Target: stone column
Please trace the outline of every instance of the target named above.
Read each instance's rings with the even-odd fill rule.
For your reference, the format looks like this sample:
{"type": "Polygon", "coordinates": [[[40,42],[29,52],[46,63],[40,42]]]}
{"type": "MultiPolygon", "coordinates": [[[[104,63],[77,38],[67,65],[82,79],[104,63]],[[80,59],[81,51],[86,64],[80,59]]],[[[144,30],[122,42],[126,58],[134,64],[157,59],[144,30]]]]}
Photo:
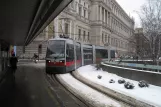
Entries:
{"type": "Polygon", "coordinates": [[[112,26],[112,16],[110,14],[109,19],[109,24],[111,28],[112,26]]]}
{"type": "Polygon", "coordinates": [[[69,33],[71,39],[72,35],[72,22],[71,20],[69,25],[70,27],[69,28],[70,32],[69,33]]]}
{"type": "Polygon", "coordinates": [[[64,23],[64,19],[61,20],[62,33],[62,34],[65,33],[65,28],[64,23]]]}
{"type": "Polygon", "coordinates": [[[100,18],[99,13],[99,4],[98,6],[97,4],[96,9],[97,13],[96,11],[97,19],[95,20],[99,20],[99,16],[100,18]]]}
{"type": "Polygon", "coordinates": [[[73,34],[74,38],[75,41],[76,29],[75,22],[73,22],[74,30],[73,34]]]}
{"type": "Polygon", "coordinates": [[[57,17],[55,20],[55,36],[56,36],[60,35],[58,34],[58,30],[59,24],[58,25],[59,21],[57,17]]]}
{"type": "Polygon", "coordinates": [[[106,9],[104,7],[104,21],[106,24],[106,9]]]}
{"type": "Polygon", "coordinates": [[[103,7],[99,6],[100,10],[100,21],[102,21],[102,8],[103,7]]]}
{"type": "Polygon", "coordinates": [[[108,11],[106,11],[107,13],[107,18],[106,16],[107,19],[107,23],[106,21],[107,25],[109,23],[108,20],[108,11]]]}
{"type": "Polygon", "coordinates": [[[76,10],[77,14],[79,11],[78,8],[79,10],[78,3],[76,3],[76,4],[76,10]]]}
{"type": "Polygon", "coordinates": [[[82,5],[82,9],[81,7],[82,11],[81,16],[84,16],[84,10],[82,5]]]}

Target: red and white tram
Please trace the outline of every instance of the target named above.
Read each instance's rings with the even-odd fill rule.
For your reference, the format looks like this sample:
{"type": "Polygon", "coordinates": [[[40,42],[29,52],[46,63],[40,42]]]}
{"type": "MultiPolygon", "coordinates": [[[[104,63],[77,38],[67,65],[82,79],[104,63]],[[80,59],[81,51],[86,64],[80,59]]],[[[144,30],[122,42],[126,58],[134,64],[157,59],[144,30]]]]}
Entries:
{"type": "MultiPolygon", "coordinates": [[[[79,42],[77,42],[71,39],[65,38],[56,38],[48,40],[47,46],[46,61],[46,73],[66,73],[74,70],[78,68],[83,65],[85,65],[92,64],[96,62],[96,60],[103,60],[108,59],[108,50],[105,48],[100,46],[90,45],[83,44],[79,42]]],[[[112,54],[111,56],[113,56],[112,54]]]]}

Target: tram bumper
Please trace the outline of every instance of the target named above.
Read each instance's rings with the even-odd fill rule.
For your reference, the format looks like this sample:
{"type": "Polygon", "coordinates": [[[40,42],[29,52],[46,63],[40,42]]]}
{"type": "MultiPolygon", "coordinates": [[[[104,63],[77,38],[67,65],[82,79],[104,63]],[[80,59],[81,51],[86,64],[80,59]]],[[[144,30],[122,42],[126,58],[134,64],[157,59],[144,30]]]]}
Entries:
{"type": "Polygon", "coordinates": [[[47,66],[46,69],[46,73],[51,74],[57,74],[62,73],[66,73],[66,67],[64,66],[60,66],[62,67],[58,66],[56,66],[52,67],[54,66],[50,67],[52,66],[47,66]]]}

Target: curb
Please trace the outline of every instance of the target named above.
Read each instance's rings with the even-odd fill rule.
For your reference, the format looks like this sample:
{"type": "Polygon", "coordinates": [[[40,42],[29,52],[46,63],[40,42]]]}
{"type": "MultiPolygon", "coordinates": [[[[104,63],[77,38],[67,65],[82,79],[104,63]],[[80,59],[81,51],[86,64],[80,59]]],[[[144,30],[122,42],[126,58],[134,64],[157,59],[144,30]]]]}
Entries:
{"type": "Polygon", "coordinates": [[[116,91],[110,89],[99,84],[95,83],[90,80],[87,79],[81,75],[80,75],[78,71],[76,70],[77,71],[71,73],[76,77],[74,78],[76,78],[82,82],[95,89],[109,96],[113,97],[113,98],[125,103],[126,103],[132,106],[137,107],[156,107],[154,106],[146,103],[131,97],[120,93],[116,91]]]}
{"type": "Polygon", "coordinates": [[[60,82],[62,85],[66,87],[66,89],[72,93],[80,100],[90,107],[99,107],[94,105],[93,106],[90,102],[89,104],[90,100],[89,102],[87,98],[86,100],[86,98],[81,96],[78,92],[73,89],[75,88],[73,88],[67,84],[66,83],[59,75],[56,75],[56,77],[60,82]]]}
{"type": "MultiPolygon", "coordinates": [[[[120,105],[118,101],[113,101],[114,100],[113,99],[109,97],[110,100],[108,101],[112,101],[112,102],[110,102],[107,104],[102,103],[98,103],[98,102],[94,100],[96,98],[93,99],[88,97],[86,97],[86,95],[80,92],[72,86],[70,86],[70,83],[65,83],[67,82],[63,79],[64,78],[58,75],[56,75],[57,78],[62,84],[63,85],[65,86],[67,90],[68,90],[76,96],[76,97],[87,105],[89,106],[87,107],[126,107],[121,105],[120,105]],[[115,102],[114,106],[112,103],[113,102],[115,102]],[[119,106],[116,106],[117,105],[119,106]]],[[[102,93],[101,93],[94,89],[91,89],[95,91],[96,91],[104,96],[106,96],[102,93]]],[[[73,78],[80,82],[81,84],[85,84],[81,82],[80,81],[73,77],[71,78],[73,78]]],[[[90,89],[92,88],[90,87],[89,87],[90,89]]],[[[101,100],[103,99],[98,99],[101,100]]],[[[108,97],[107,95],[106,97],[108,97]]],[[[88,88],[88,85],[87,86],[88,88]]],[[[83,91],[83,88],[82,89],[83,91]]]]}

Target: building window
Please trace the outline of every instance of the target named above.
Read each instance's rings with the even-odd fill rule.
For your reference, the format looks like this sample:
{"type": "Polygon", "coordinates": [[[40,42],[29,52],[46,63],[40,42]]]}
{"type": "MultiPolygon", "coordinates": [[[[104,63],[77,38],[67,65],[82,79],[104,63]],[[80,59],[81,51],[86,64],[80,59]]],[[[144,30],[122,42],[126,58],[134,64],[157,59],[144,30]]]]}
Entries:
{"type": "Polygon", "coordinates": [[[103,32],[102,35],[102,41],[103,43],[104,36],[103,32]]]}
{"type": "Polygon", "coordinates": [[[81,3],[81,0],[79,0],[79,3],[81,3]]]}
{"type": "Polygon", "coordinates": [[[105,21],[107,24],[107,9],[105,12],[105,21]]]}
{"type": "Polygon", "coordinates": [[[108,36],[108,42],[110,45],[110,36],[108,36]]]}
{"type": "Polygon", "coordinates": [[[105,40],[107,43],[107,35],[105,35],[105,40]]]}
{"type": "Polygon", "coordinates": [[[81,37],[81,29],[79,29],[78,32],[78,38],[80,41],[81,37]]]}
{"type": "Polygon", "coordinates": [[[113,45],[113,38],[111,38],[111,45],[113,45]]]}
{"type": "Polygon", "coordinates": [[[85,40],[85,36],[87,35],[85,35],[86,33],[84,30],[83,35],[83,40],[85,40]]]}
{"type": "Polygon", "coordinates": [[[84,8],[84,16],[86,19],[86,10],[84,8]]]}
{"type": "Polygon", "coordinates": [[[90,35],[88,31],[88,41],[89,39],[89,35],[90,35]]]}
{"type": "Polygon", "coordinates": [[[67,23],[65,23],[65,34],[68,34],[69,28],[69,24],[67,23]]]}
{"type": "Polygon", "coordinates": [[[79,14],[81,17],[82,11],[82,7],[79,7],[79,14]]]}
{"type": "Polygon", "coordinates": [[[102,11],[102,21],[104,21],[104,9],[102,8],[101,7],[102,11]]]}

